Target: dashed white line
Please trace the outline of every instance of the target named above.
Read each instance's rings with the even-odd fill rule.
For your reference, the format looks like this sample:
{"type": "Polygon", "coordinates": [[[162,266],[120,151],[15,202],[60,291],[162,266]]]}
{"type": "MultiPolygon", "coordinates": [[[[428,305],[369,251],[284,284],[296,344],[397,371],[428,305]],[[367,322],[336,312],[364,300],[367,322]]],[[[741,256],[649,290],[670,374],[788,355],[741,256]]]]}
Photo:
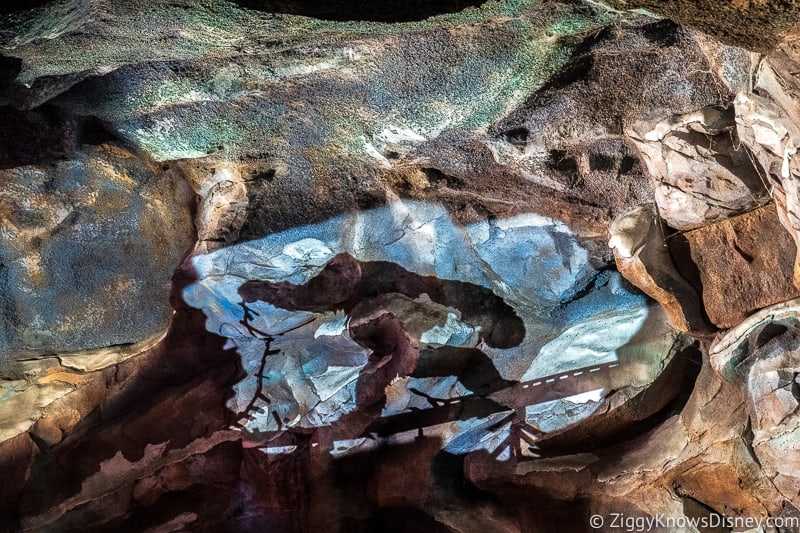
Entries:
{"type": "MultiPolygon", "coordinates": [[[[543,381],[548,384],[553,383],[558,380],[564,380],[570,377],[575,377],[583,375],[586,371],[582,370],[580,371],[574,371],[571,375],[567,374],[561,375],[556,378],[549,378],[543,381]]],[[[599,372],[605,368],[614,368],[619,366],[619,363],[615,363],[611,364],[608,364],[592,368],[588,370],[589,373],[599,372]]],[[[544,383],[541,381],[535,381],[537,382],[527,383],[522,386],[525,389],[542,385],[544,383]]]]}

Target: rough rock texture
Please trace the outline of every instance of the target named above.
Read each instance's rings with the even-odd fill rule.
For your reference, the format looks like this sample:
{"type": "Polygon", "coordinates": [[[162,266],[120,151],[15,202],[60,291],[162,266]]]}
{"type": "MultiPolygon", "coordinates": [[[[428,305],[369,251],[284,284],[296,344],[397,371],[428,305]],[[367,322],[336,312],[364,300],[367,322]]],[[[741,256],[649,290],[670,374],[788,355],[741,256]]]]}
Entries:
{"type": "Polygon", "coordinates": [[[691,2],[680,0],[609,0],[608,4],[623,9],[644,8],[660,14],[677,22],[708,33],[726,43],[761,52],[768,52],[794,31],[800,16],[800,9],[795,2],[782,0],[699,0],[691,2]]]}
{"type": "Polygon", "coordinates": [[[800,50],[793,2],[520,0],[405,2],[270,0],[57,0],[0,5],[0,361],[0,531],[612,531],[614,515],[630,518],[621,528],[644,530],[648,520],[672,520],[658,531],[709,531],[694,519],[707,518],[729,531],[790,531],[800,527],[799,419],[800,209],[800,50]]]}
{"type": "Polygon", "coordinates": [[[614,251],[617,268],[622,275],[663,306],[669,315],[672,326],[681,331],[698,335],[709,334],[713,329],[708,323],[700,296],[703,290],[694,286],[676,267],[663,225],[664,221],[658,216],[655,204],[649,204],[634,209],[617,217],[609,227],[609,247],[614,251]]]}
{"type": "Polygon", "coordinates": [[[704,305],[710,320],[720,328],[727,329],[739,323],[755,310],[779,302],[794,298],[800,295],[793,283],[793,259],[796,254],[791,236],[780,223],[774,207],[769,206],[696,230],[684,233],[691,255],[700,275],[704,305]]]}
{"type": "Polygon", "coordinates": [[[172,312],[167,300],[173,271],[192,242],[192,224],[188,209],[193,193],[180,178],[116,145],[105,144],[98,146],[86,145],[60,160],[0,170],[3,187],[0,197],[0,280],[0,347],[2,368],[11,369],[20,358],[59,354],[137,342],[164,331],[172,312]]]}
{"type": "Polygon", "coordinates": [[[651,176],[655,178],[654,192],[659,214],[668,225],[679,230],[695,229],[754,208],[769,202],[766,179],[762,177],[754,157],[736,136],[735,109],[710,107],[687,115],[670,117],[667,121],[660,122],[644,133],[637,144],[651,176]]]}

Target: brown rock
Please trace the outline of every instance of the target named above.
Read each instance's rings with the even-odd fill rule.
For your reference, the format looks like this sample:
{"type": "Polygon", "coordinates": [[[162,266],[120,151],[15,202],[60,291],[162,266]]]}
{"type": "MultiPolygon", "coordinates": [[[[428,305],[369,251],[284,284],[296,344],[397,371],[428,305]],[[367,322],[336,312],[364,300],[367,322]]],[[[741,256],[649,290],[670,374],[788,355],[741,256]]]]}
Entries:
{"type": "Polygon", "coordinates": [[[664,232],[654,206],[649,205],[638,208],[619,217],[610,225],[609,232],[611,236],[609,246],[613,249],[618,270],[625,278],[662,305],[668,313],[671,324],[678,330],[693,334],[708,334],[712,329],[704,318],[702,305],[697,291],[681,274],[676,267],[667,244],[664,232]]]}
{"type": "Polygon", "coordinates": [[[681,24],[699,29],[725,42],[753,50],[764,51],[771,49],[779,43],[782,35],[795,28],[800,17],[800,12],[796,3],[780,0],[609,0],[609,4],[622,9],[644,8],[674,20],[681,24]]]}
{"type": "Polygon", "coordinates": [[[691,256],[699,271],[702,285],[704,306],[711,322],[721,328],[729,328],[736,325],[755,310],[796,297],[800,294],[793,283],[793,272],[796,247],[790,235],[779,222],[775,206],[770,205],[729,220],[710,225],[684,234],[690,248],[691,256]]]}
{"type": "Polygon", "coordinates": [[[0,443],[0,467],[3,473],[3,482],[0,486],[0,516],[6,524],[0,524],[1,529],[14,520],[17,513],[22,490],[29,477],[30,466],[36,457],[34,441],[26,434],[21,434],[17,436],[0,443]]]}
{"type": "MultiPolygon", "coordinates": [[[[775,201],[781,223],[788,229],[796,244],[800,243],[800,160],[797,156],[797,147],[800,143],[800,110],[795,102],[800,89],[800,85],[795,75],[800,67],[800,41],[796,35],[790,37],[759,66],[753,77],[754,94],[739,94],[735,100],[737,133],[746,148],[760,167],[760,172],[769,183],[770,192],[775,201]]],[[[795,258],[794,281],[796,286],[800,287],[800,258],[795,258]]]]}

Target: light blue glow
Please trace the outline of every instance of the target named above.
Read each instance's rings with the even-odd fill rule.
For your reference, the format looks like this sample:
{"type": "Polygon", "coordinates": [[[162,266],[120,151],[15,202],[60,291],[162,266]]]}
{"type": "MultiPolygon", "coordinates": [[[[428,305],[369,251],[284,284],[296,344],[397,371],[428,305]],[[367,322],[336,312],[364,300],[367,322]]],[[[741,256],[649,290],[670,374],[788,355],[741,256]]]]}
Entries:
{"type": "Polygon", "coordinates": [[[466,323],[458,319],[455,313],[449,312],[444,325],[435,325],[430,329],[424,332],[420,338],[420,342],[433,346],[474,346],[477,344],[480,327],[473,327],[466,323]]]}
{"type": "Polygon", "coordinates": [[[621,276],[614,271],[602,279],[607,282],[586,296],[566,307],[561,332],[539,350],[538,355],[521,379],[527,381],[546,376],[619,360],[617,349],[623,346],[641,330],[648,316],[648,310],[645,297],[627,292],[621,287],[621,276]]]}
{"type": "Polygon", "coordinates": [[[580,281],[590,277],[595,272],[588,260],[588,254],[577,242],[566,224],[535,214],[526,214],[507,219],[479,222],[468,227],[469,235],[479,255],[521,301],[528,301],[532,304],[542,304],[549,307],[556,305],[581,288],[580,281]]]}
{"type": "MultiPolygon", "coordinates": [[[[454,224],[442,206],[398,199],[381,208],[335,217],[321,223],[292,229],[195,257],[192,261],[200,279],[184,290],[185,302],[206,312],[208,329],[232,339],[243,358],[249,377],[238,384],[230,407],[238,412],[245,408],[257,389],[257,372],[265,344],[252,338],[239,321],[244,317],[237,290],[247,279],[302,284],[316,276],[335,255],[346,252],[360,261],[389,261],[419,275],[431,275],[487,287],[507,302],[524,322],[526,333],[521,345],[503,350],[481,345],[504,379],[523,380],[616,360],[620,349],[642,330],[649,316],[647,299],[624,290],[616,273],[599,273],[590,265],[588,256],[565,224],[533,213],[464,227],[454,224]],[[570,301],[587,288],[589,293],[570,301]]],[[[281,352],[266,359],[264,390],[286,425],[324,425],[355,409],[355,385],[370,352],[349,339],[346,315],[286,311],[262,302],[247,305],[257,313],[250,324],[276,338],[270,347],[281,352]]],[[[454,399],[471,393],[454,376],[427,378],[405,378],[393,384],[383,415],[388,416],[413,408],[430,408],[429,400],[409,391],[413,388],[435,398],[454,399]]],[[[479,327],[461,320],[459,310],[452,309],[444,323],[431,323],[420,337],[421,348],[443,346],[474,346],[479,339],[479,327]]],[[[467,431],[485,427],[490,419],[454,421],[444,444],[450,449],[467,450],[466,442],[486,442],[486,431],[467,431]]],[[[541,421],[541,410],[529,409],[531,420],[551,432],[581,418],[568,414],[541,421]]],[[[251,432],[280,429],[272,414],[265,410],[242,422],[251,432]]],[[[661,340],[662,330],[655,332],[654,347],[667,353],[672,338],[661,340]]],[[[588,417],[595,401],[575,407],[588,417]]],[[[642,350],[636,356],[644,359],[653,355],[642,350]]]]}
{"type": "MultiPolygon", "coordinates": [[[[252,431],[273,431],[289,426],[309,427],[329,424],[355,408],[355,386],[359,373],[366,363],[369,351],[353,341],[345,329],[340,335],[315,335],[322,325],[339,321],[341,316],[326,314],[300,327],[277,336],[269,348],[280,351],[278,355],[270,355],[263,359],[265,376],[270,378],[262,381],[262,393],[271,399],[269,406],[260,400],[257,404],[264,412],[251,411],[252,418],[245,422],[245,427],[252,431]],[[281,427],[272,413],[276,410],[282,421],[281,427]]],[[[235,385],[235,396],[228,404],[235,413],[244,411],[256,394],[259,381],[256,374],[261,366],[265,345],[255,338],[231,337],[243,359],[243,365],[248,377],[235,385]]]]}
{"type": "Polygon", "coordinates": [[[603,395],[600,389],[564,398],[526,407],[525,419],[527,423],[546,433],[556,431],[565,427],[573,425],[589,417],[599,406],[603,395]]]}

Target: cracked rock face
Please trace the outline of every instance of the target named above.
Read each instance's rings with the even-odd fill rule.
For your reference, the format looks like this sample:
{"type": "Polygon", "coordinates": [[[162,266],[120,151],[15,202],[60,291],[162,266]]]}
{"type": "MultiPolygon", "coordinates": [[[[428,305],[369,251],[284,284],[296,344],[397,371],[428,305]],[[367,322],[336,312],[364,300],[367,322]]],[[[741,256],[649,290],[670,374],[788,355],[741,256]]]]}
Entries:
{"type": "Polygon", "coordinates": [[[56,0],[0,5],[0,383],[0,531],[590,531],[590,516],[669,517],[698,532],[691,519],[735,520],[800,517],[798,307],[800,284],[799,62],[796,7],[785,2],[492,0],[481,2],[56,0]]]}
{"type": "Polygon", "coordinates": [[[754,157],[737,137],[734,109],[705,108],[694,113],[669,119],[654,126],[644,134],[638,145],[650,174],[656,178],[654,193],[660,215],[669,226],[681,230],[690,230],[723,220],[734,214],[749,211],[770,201],[766,186],[754,157]]]}

